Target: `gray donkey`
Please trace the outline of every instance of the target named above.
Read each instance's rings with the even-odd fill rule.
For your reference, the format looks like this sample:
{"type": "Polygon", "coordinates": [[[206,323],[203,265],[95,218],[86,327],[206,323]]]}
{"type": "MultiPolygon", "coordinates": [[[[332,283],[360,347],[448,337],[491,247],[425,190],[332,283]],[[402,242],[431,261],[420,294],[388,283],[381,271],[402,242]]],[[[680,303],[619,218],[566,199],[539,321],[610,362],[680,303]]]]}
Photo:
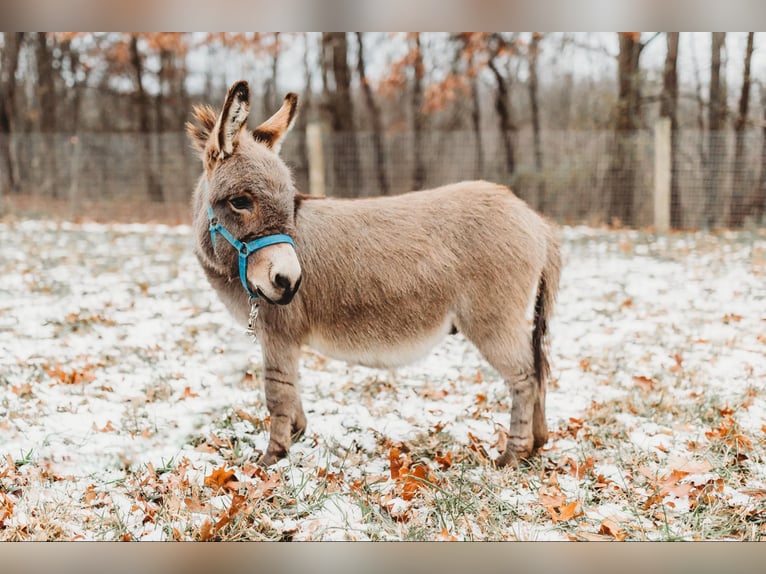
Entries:
{"type": "Polygon", "coordinates": [[[373,367],[395,367],[421,358],[449,332],[458,329],[505,379],[512,392],[510,431],[506,449],[496,462],[499,466],[518,463],[546,443],[545,397],[549,366],[547,355],[547,326],[559,283],[560,251],[554,228],[505,187],[480,180],[395,196],[361,199],[315,198],[297,193],[289,170],[277,153],[296,116],[297,95],[288,93],[280,110],[253,131],[245,128],[249,111],[249,86],[243,80],[231,86],[220,114],[206,106],[193,110],[198,124],[187,123],[188,134],[205,167],[193,199],[196,255],[209,281],[233,316],[253,329],[262,346],[266,403],[270,414],[270,443],[258,462],[268,466],[286,455],[292,438],[301,435],[307,425],[297,385],[301,344],[307,344],[329,356],[373,367]],[[531,308],[535,317],[532,329],[527,316],[531,308]]]}

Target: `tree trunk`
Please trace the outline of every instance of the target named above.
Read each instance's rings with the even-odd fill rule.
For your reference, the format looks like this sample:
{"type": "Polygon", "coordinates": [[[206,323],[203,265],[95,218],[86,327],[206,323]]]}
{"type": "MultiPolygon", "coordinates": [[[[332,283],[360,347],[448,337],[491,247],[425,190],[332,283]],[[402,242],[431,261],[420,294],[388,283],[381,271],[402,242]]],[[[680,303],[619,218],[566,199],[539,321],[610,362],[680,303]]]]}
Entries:
{"type": "Polygon", "coordinates": [[[761,155],[760,161],[761,167],[759,185],[753,197],[748,206],[748,211],[754,216],[757,223],[761,223],[763,217],[766,212],[766,89],[762,84],[760,87],[760,96],[763,113],[762,132],[761,155]]]}
{"type": "Polygon", "coordinates": [[[546,207],[545,194],[545,183],[543,179],[543,159],[541,135],[539,105],[538,84],[538,67],[539,44],[543,34],[534,31],[529,47],[528,56],[528,64],[529,72],[528,87],[530,102],[532,121],[534,158],[537,183],[537,207],[539,211],[544,212],[546,207]]]}
{"type": "Polygon", "coordinates": [[[304,89],[299,102],[299,112],[296,119],[295,135],[296,141],[296,166],[294,170],[294,176],[296,187],[305,193],[309,192],[309,158],[306,133],[307,126],[311,118],[312,110],[312,65],[309,60],[309,33],[303,33],[304,48],[303,56],[304,89]]]}
{"type": "Polygon", "coordinates": [[[325,95],[325,107],[330,116],[332,132],[332,157],[335,179],[334,194],[343,197],[352,197],[360,195],[360,172],[351,94],[351,75],[347,60],[348,46],[346,32],[338,33],[322,33],[322,65],[323,89],[325,95]]]}
{"type": "Polygon", "coordinates": [[[721,71],[721,56],[725,41],[725,33],[715,31],[712,35],[711,68],[709,95],[708,120],[707,181],[705,203],[705,218],[707,227],[713,227],[716,223],[716,215],[720,210],[720,202],[715,201],[722,197],[721,182],[720,174],[723,163],[722,159],[725,154],[725,135],[723,131],[726,113],[725,93],[721,71]]]}
{"type": "Polygon", "coordinates": [[[19,192],[20,186],[18,168],[16,158],[16,149],[12,140],[16,125],[16,95],[17,87],[16,78],[20,49],[24,34],[20,33],[4,32],[4,44],[0,64],[0,198],[4,193],[19,192]]]}
{"type": "Polygon", "coordinates": [[[485,164],[484,151],[481,126],[481,111],[479,86],[477,70],[474,69],[474,60],[472,55],[468,64],[467,74],[470,82],[472,108],[471,109],[471,122],[474,135],[476,149],[474,179],[480,179],[484,178],[484,170],[485,164]]]}
{"type": "Polygon", "coordinates": [[[386,157],[383,138],[383,130],[380,110],[375,101],[373,93],[366,75],[365,67],[363,35],[360,31],[356,33],[358,48],[357,70],[365,101],[368,113],[370,117],[373,132],[372,137],[375,159],[376,172],[379,192],[383,195],[388,195],[390,191],[386,170],[386,157]]]}
{"type": "Polygon", "coordinates": [[[161,202],[165,200],[162,187],[155,172],[154,164],[151,153],[151,146],[150,104],[148,96],[143,85],[143,62],[138,47],[138,34],[131,34],[129,46],[130,52],[130,58],[135,84],[135,101],[137,108],[139,127],[140,148],[142,155],[142,163],[145,175],[147,192],[149,197],[152,201],[161,202]]]}
{"type": "Polygon", "coordinates": [[[420,33],[412,33],[412,39],[414,54],[413,71],[413,81],[411,95],[411,101],[413,133],[413,160],[414,160],[412,189],[417,190],[422,189],[425,183],[426,173],[423,157],[422,141],[423,123],[424,118],[422,110],[423,90],[422,83],[424,72],[420,37],[420,33]]]}
{"type": "Polygon", "coordinates": [[[679,94],[677,64],[678,58],[679,32],[666,32],[667,49],[663,75],[663,86],[660,103],[660,116],[670,119],[671,131],[671,191],[670,220],[671,228],[676,229],[682,227],[682,218],[678,177],[677,162],[678,121],[677,114],[679,94]]]}
{"type": "Polygon", "coordinates": [[[504,151],[505,168],[507,177],[510,181],[515,172],[515,154],[512,133],[515,129],[512,121],[508,86],[504,78],[498,69],[493,54],[487,62],[488,66],[495,78],[497,86],[495,101],[495,108],[499,117],[499,129],[504,151]]]}
{"type": "Polygon", "coordinates": [[[55,73],[53,65],[53,52],[48,43],[48,35],[43,32],[37,32],[35,39],[35,54],[37,77],[37,84],[36,88],[39,105],[39,129],[42,139],[40,163],[40,173],[43,177],[40,186],[44,194],[57,198],[59,193],[57,180],[58,176],[56,156],[57,146],[55,140],[57,133],[57,117],[55,83],[55,73]]]}
{"type": "Polygon", "coordinates": [[[748,32],[747,45],[745,56],[742,88],[739,101],[738,112],[734,126],[736,134],[732,196],[728,223],[729,227],[742,227],[745,216],[745,198],[748,194],[746,189],[745,164],[745,130],[748,118],[751,82],[751,63],[754,46],[754,32],[748,32]]]}
{"type": "Polygon", "coordinates": [[[606,180],[609,197],[608,215],[611,221],[618,221],[625,225],[631,226],[635,224],[634,217],[635,174],[637,158],[635,136],[640,123],[641,100],[639,60],[642,47],[637,33],[619,33],[620,49],[618,59],[618,84],[619,88],[617,106],[615,117],[615,139],[612,151],[610,167],[606,180]]]}
{"type": "Polygon", "coordinates": [[[280,41],[279,32],[274,32],[274,42],[272,54],[270,76],[265,83],[263,103],[264,113],[264,117],[269,118],[278,109],[277,80],[280,51],[280,41]]]}

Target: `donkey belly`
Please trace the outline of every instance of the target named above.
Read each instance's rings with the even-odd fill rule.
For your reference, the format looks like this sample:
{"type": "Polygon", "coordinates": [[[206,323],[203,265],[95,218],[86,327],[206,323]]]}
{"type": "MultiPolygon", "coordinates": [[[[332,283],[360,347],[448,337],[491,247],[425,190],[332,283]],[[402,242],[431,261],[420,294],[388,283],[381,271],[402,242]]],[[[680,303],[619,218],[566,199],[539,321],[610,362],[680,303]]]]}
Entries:
{"type": "Polygon", "coordinates": [[[399,339],[388,337],[354,337],[340,326],[328,332],[322,331],[313,332],[308,341],[308,345],[330,357],[352,363],[375,368],[393,368],[410,364],[424,357],[451,331],[453,324],[453,317],[449,315],[431,329],[425,328],[415,336],[409,334],[399,339]]]}

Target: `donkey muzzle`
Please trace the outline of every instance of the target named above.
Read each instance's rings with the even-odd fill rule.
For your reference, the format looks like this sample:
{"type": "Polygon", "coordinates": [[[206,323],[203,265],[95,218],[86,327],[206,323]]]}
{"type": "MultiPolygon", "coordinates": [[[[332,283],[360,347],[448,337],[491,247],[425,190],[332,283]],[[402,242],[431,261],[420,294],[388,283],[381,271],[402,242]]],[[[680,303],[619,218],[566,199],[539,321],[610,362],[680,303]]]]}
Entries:
{"type": "Polygon", "coordinates": [[[284,305],[290,303],[297,292],[300,286],[303,277],[299,275],[297,281],[293,281],[285,275],[280,274],[276,274],[274,278],[274,284],[282,289],[282,296],[279,300],[275,301],[277,304],[284,305]]]}
{"type": "Polygon", "coordinates": [[[291,245],[282,243],[267,247],[253,254],[248,262],[247,273],[248,282],[254,287],[259,296],[268,302],[283,305],[290,303],[300,287],[302,272],[300,264],[295,251],[291,245]]]}

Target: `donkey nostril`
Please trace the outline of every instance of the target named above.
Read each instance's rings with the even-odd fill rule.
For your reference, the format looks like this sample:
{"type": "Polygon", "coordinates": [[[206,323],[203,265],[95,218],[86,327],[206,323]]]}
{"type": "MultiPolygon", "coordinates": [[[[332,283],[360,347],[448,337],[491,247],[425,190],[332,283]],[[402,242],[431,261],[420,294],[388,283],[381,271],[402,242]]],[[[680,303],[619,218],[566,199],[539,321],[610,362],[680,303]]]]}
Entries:
{"type": "Polygon", "coordinates": [[[290,289],[291,283],[289,278],[281,274],[277,274],[274,278],[274,283],[281,288],[286,291],[290,289]]]}

